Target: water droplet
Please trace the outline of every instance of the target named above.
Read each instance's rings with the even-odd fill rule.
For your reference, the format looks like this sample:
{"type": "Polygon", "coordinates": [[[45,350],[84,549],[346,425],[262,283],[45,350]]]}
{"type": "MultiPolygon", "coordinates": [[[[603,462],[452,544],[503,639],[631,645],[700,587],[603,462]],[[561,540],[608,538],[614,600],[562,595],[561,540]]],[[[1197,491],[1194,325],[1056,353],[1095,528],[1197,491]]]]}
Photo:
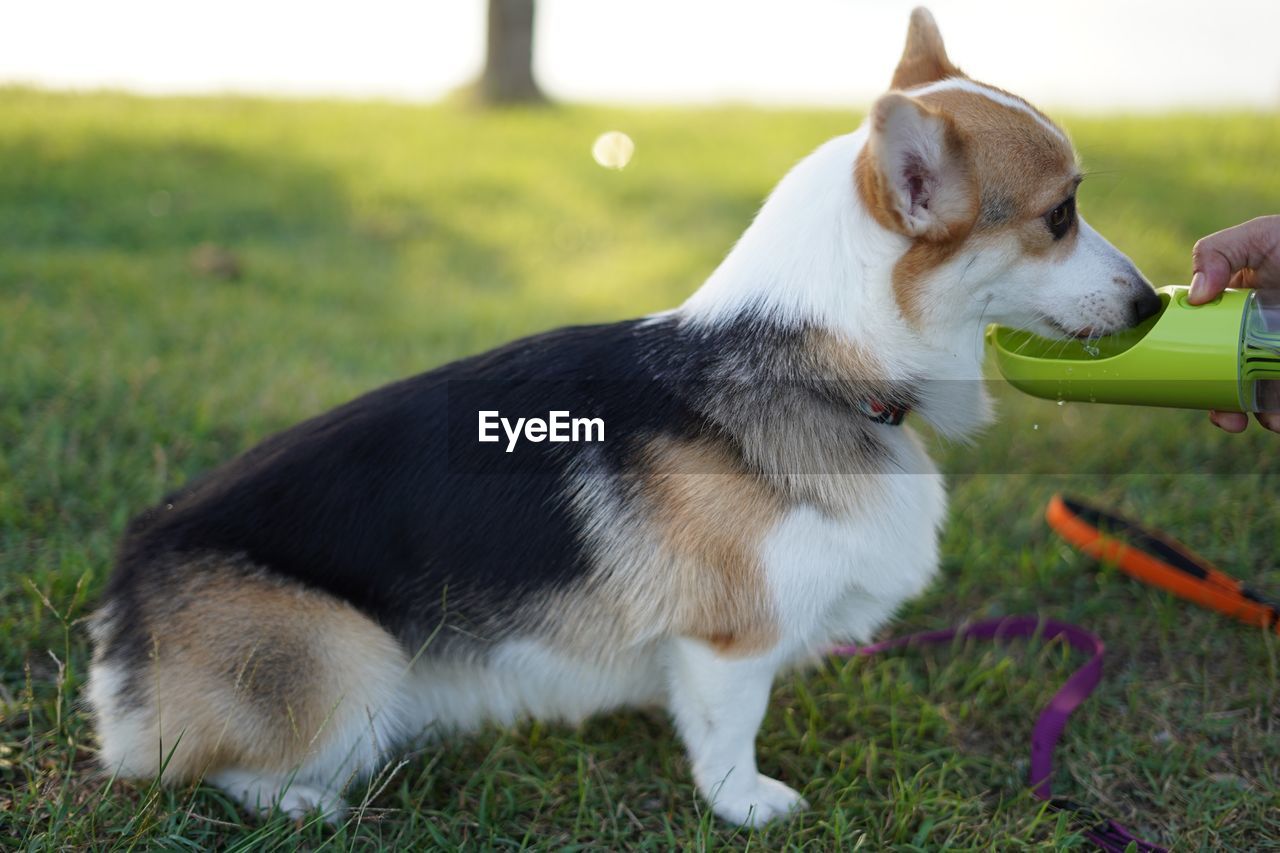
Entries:
{"type": "Polygon", "coordinates": [[[1037,430],[1039,429],[1039,425],[1037,424],[1033,424],[1033,430],[1037,430]]]}
{"type": "Polygon", "coordinates": [[[1095,345],[1091,343],[1085,343],[1083,347],[1086,353],[1090,355],[1091,357],[1096,358],[1100,356],[1100,349],[1095,345]]]}
{"type": "Polygon", "coordinates": [[[595,141],[592,147],[592,156],[599,165],[606,168],[620,170],[628,164],[635,150],[635,144],[628,135],[619,131],[609,131],[600,135],[595,141]]]}
{"type": "Polygon", "coordinates": [[[1060,407],[1064,406],[1065,402],[1065,400],[1059,399],[1056,404],[1060,407]]]}

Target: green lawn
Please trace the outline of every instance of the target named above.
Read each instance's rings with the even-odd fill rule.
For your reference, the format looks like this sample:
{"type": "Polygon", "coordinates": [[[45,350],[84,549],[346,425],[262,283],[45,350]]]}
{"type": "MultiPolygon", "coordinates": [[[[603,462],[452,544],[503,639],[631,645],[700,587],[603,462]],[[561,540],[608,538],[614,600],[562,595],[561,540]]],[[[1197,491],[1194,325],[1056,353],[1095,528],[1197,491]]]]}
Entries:
{"type": "MultiPolygon", "coordinates": [[[[578,730],[540,723],[442,743],[389,770],[358,815],[341,828],[247,823],[223,796],[206,789],[106,783],[93,769],[94,737],[77,703],[88,659],[83,624],[127,518],[171,488],[276,430],[372,387],[525,333],[573,322],[629,317],[677,304],[713,269],[783,170],[822,141],[856,125],[854,113],[568,108],[489,115],[453,107],[224,99],[155,99],[0,90],[0,848],[271,846],[608,847],[1014,848],[1085,844],[1070,821],[1040,809],[1024,789],[1031,719],[1079,660],[1051,645],[999,651],[982,645],[838,662],[779,683],[760,740],[761,768],[802,789],[814,808],[791,823],[753,834],[720,827],[695,798],[669,723],[656,711],[609,715],[578,730]],[[603,171],[588,156],[595,135],[615,127],[633,135],[638,153],[625,172],[603,171]],[[206,241],[234,252],[245,274],[230,281],[192,269],[191,250],[206,241]]],[[[1104,637],[1110,652],[1103,686],[1072,720],[1059,756],[1058,789],[1180,849],[1280,847],[1280,641],[1095,567],[1050,536],[1039,516],[1051,492],[1068,488],[1168,528],[1230,570],[1280,591],[1280,436],[1224,436],[1197,414],[1007,399],[1002,421],[972,448],[939,447],[953,482],[941,580],[902,615],[897,631],[1030,610],[1084,624],[1104,637]]],[[[1199,235],[1280,207],[1280,114],[1065,120],[1092,173],[1081,194],[1084,213],[1159,284],[1186,281],[1190,245],[1199,235]]]]}

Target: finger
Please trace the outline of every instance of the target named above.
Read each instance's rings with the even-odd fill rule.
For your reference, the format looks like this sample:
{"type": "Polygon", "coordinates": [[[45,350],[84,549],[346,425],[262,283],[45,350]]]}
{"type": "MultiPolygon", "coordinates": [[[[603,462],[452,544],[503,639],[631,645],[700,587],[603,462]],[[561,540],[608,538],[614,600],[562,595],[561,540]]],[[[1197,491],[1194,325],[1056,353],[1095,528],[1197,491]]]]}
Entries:
{"type": "Polygon", "coordinates": [[[1223,412],[1214,410],[1210,412],[1210,420],[1221,429],[1230,433],[1241,433],[1247,428],[1248,420],[1246,415],[1236,412],[1223,412]]]}
{"type": "Polygon", "coordinates": [[[1242,224],[1201,238],[1192,246],[1192,288],[1187,296],[1189,303],[1196,306],[1209,301],[1226,289],[1234,271],[1248,265],[1250,235],[1242,224]]]}
{"type": "Polygon", "coordinates": [[[1275,432],[1280,433],[1280,412],[1268,412],[1264,413],[1257,413],[1256,418],[1260,424],[1269,430],[1275,432]]]}
{"type": "Polygon", "coordinates": [[[1231,286],[1280,287],[1280,215],[1258,217],[1242,224],[1213,233],[1199,240],[1193,248],[1193,273],[1203,273],[1203,276],[1193,275],[1189,300],[1194,304],[1200,304],[1217,296],[1230,280],[1231,286]],[[1232,276],[1243,270],[1249,270],[1236,284],[1232,276]]]}
{"type": "Polygon", "coordinates": [[[1232,275],[1228,286],[1231,288],[1247,288],[1255,286],[1255,272],[1250,268],[1246,267],[1241,269],[1236,270],[1232,275]]]}
{"type": "Polygon", "coordinates": [[[1231,279],[1231,266],[1223,255],[1210,251],[1192,259],[1196,269],[1196,274],[1192,275],[1192,288],[1186,299],[1193,305],[1200,305],[1211,300],[1225,290],[1231,279]]]}

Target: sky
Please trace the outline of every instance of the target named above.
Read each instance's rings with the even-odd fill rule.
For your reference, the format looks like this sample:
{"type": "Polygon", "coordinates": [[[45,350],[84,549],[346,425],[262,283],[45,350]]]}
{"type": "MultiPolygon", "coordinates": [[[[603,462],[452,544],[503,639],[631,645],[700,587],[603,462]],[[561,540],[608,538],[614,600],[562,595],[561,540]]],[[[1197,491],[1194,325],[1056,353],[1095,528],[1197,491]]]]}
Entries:
{"type": "MultiPolygon", "coordinates": [[[[483,60],[485,0],[363,0],[359,3],[287,0],[220,0],[217,4],[162,0],[11,0],[0,4],[0,82],[67,88],[119,88],[151,93],[246,92],[291,95],[434,100],[475,78],[483,60]]],[[[535,72],[549,94],[563,100],[623,103],[747,103],[863,106],[884,90],[902,46],[911,3],[897,0],[539,0],[535,72]]],[[[1049,3],[984,0],[932,0],[952,60],[973,77],[1014,91],[1041,105],[1103,112],[1241,106],[1280,110],[1280,3],[1275,0],[1218,0],[1192,3],[1095,0],[1049,3]]]]}

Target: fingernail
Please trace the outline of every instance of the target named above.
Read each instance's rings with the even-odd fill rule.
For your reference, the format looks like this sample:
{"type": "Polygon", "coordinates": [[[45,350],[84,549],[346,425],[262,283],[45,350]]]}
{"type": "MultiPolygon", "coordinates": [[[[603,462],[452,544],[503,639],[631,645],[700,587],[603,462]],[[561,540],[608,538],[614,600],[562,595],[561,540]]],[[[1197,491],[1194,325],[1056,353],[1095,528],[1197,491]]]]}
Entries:
{"type": "Polygon", "coordinates": [[[1207,289],[1206,278],[1203,272],[1198,271],[1194,273],[1190,286],[1189,299],[1193,302],[1198,302],[1207,296],[1206,289],[1207,289]]]}

